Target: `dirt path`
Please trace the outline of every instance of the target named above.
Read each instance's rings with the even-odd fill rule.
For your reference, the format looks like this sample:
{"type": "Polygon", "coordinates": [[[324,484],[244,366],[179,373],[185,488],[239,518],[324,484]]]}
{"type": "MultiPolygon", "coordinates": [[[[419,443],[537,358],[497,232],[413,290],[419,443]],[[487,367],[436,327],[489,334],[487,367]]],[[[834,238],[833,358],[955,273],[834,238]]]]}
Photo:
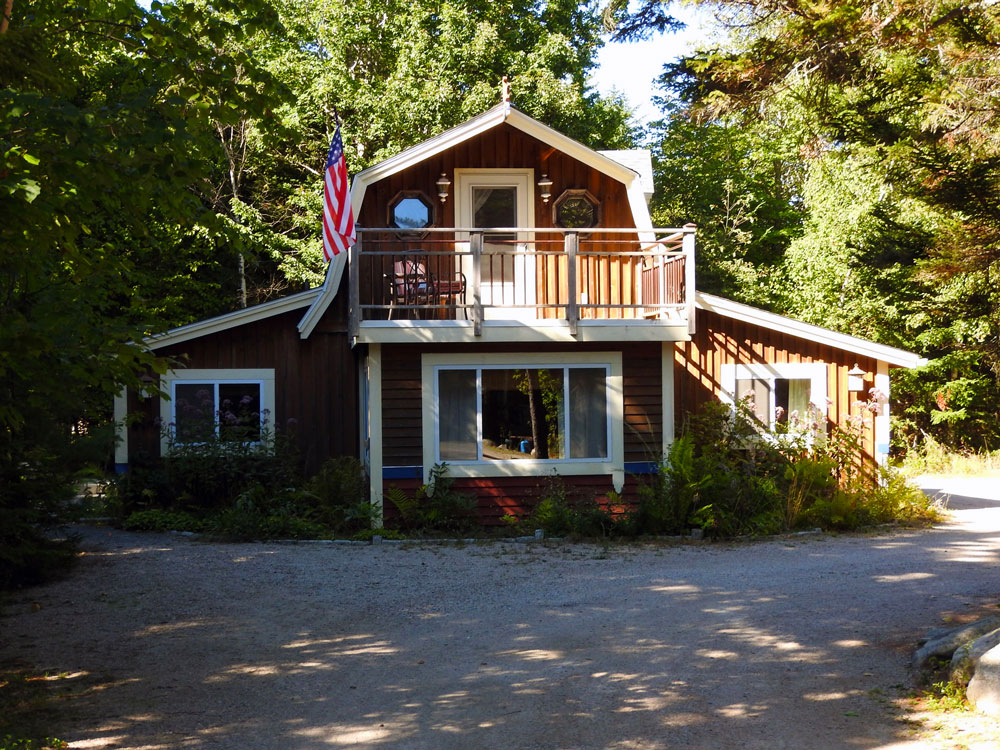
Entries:
{"type": "Polygon", "coordinates": [[[864,748],[999,747],[993,738],[964,745],[924,736],[901,710],[912,646],[926,628],[995,608],[1000,592],[1000,503],[982,501],[956,512],[953,522],[938,529],[881,535],[800,537],[750,544],[630,547],[487,545],[461,548],[266,544],[216,545],[172,535],[141,535],[95,528],[84,529],[86,556],[72,578],[10,599],[0,620],[0,657],[65,675],[61,683],[76,694],[54,732],[81,748],[226,748],[301,749],[344,747],[457,748],[864,748]]]}

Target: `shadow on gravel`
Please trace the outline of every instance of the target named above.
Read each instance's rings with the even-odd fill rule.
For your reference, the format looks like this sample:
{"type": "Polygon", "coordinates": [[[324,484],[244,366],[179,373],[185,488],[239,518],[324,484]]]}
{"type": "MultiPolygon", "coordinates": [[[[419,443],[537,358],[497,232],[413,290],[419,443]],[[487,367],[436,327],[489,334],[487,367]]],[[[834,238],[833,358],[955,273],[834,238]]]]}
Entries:
{"type": "Polygon", "coordinates": [[[390,748],[887,748],[912,736],[895,701],[908,677],[909,650],[935,610],[936,579],[991,570],[997,565],[997,532],[946,536],[933,530],[876,537],[636,550],[598,547],[425,549],[315,548],[256,545],[143,544],[87,555],[71,585],[44,587],[45,609],[59,623],[6,615],[13,640],[0,646],[3,657],[44,655],[36,638],[69,638],[73,644],[72,663],[37,665],[74,671],[59,727],[80,748],[390,748]],[[484,578],[470,584],[467,569],[484,578]]]}

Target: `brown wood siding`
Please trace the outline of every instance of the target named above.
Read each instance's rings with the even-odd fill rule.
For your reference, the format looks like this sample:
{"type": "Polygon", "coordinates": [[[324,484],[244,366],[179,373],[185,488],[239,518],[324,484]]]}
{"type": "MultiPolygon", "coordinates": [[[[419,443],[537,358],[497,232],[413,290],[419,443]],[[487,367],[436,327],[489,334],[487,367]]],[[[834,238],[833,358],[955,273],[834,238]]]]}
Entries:
{"type": "MultiPolygon", "coordinates": [[[[877,360],[821,344],[817,342],[722,316],[699,308],[696,312],[697,331],[691,342],[675,344],[675,410],[677,432],[681,431],[686,415],[697,411],[706,401],[717,398],[721,391],[721,371],[724,364],[803,363],[819,362],[828,364],[827,377],[827,395],[831,402],[827,409],[828,424],[843,425],[850,416],[861,414],[858,401],[867,400],[867,392],[856,394],[847,392],[847,372],[856,363],[867,372],[866,390],[874,385],[874,376],[877,371],[877,360]]],[[[874,462],[875,452],[874,418],[864,414],[866,424],[862,433],[864,460],[874,462]]]]}
{"type": "MultiPolygon", "coordinates": [[[[506,525],[502,518],[509,515],[521,520],[528,516],[546,492],[548,477],[502,477],[498,478],[457,478],[452,486],[454,490],[463,493],[473,495],[477,498],[477,518],[482,525],[494,527],[506,525]]],[[[613,490],[611,476],[595,476],[573,476],[561,477],[570,504],[593,501],[617,516],[634,508],[638,499],[638,484],[640,480],[633,476],[627,476],[621,497],[608,497],[613,490]]],[[[396,479],[383,481],[383,492],[395,487],[412,498],[422,482],[418,479],[396,479]]],[[[398,526],[399,515],[392,503],[386,499],[384,517],[386,527],[393,528],[398,526]]]]}
{"type": "Polygon", "coordinates": [[[422,465],[421,369],[421,353],[510,353],[513,362],[519,353],[572,352],[622,352],[623,365],[625,426],[624,431],[625,462],[647,461],[659,452],[662,441],[662,387],[661,344],[653,343],[632,343],[628,347],[612,344],[548,345],[443,345],[431,347],[424,345],[382,345],[383,395],[383,462],[385,466],[409,466],[422,465]]]}
{"type": "MultiPolygon", "coordinates": [[[[346,284],[310,337],[305,340],[300,338],[297,325],[307,308],[296,310],[159,349],[156,354],[177,359],[187,368],[273,368],[275,372],[275,401],[270,421],[276,430],[294,432],[307,472],[313,472],[327,458],[340,455],[359,456],[358,355],[349,348],[345,324],[347,300],[346,284]]],[[[152,456],[159,456],[159,430],[151,422],[159,413],[159,403],[155,399],[142,403],[141,419],[129,430],[130,456],[138,456],[141,451],[152,456]]],[[[130,408],[138,403],[130,400],[130,408]]]]}
{"type": "MultiPolygon", "coordinates": [[[[387,205],[403,190],[421,190],[435,206],[435,226],[455,227],[454,169],[534,169],[536,182],[544,172],[553,180],[552,198],[544,204],[533,185],[535,226],[542,228],[553,227],[553,203],[564,191],[570,189],[587,189],[600,203],[600,226],[633,229],[635,225],[625,185],[509,125],[503,124],[369,186],[357,222],[359,227],[378,228],[388,226],[387,205]],[[451,193],[443,204],[437,198],[436,181],[443,172],[453,181],[451,193]]],[[[613,259],[609,256],[624,249],[636,250],[636,236],[626,245],[626,235],[602,235],[594,233],[581,240],[581,251],[606,254],[580,258],[581,292],[586,292],[591,303],[631,304],[638,297],[633,281],[639,281],[634,260],[613,259]]],[[[535,285],[538,304],[567,300],[565,257],[547,256],[537,260],[535,285]]],[[[423,249],[436,251],[453,250],[454,235],[432,233],[421,239],[408,240],[379,233],[361,246],[388,252],[423,249]]],[[[563,247],[562,235],[539,232],[534,239],[538,250],[561,251],[563,247]]],[[[381,275],[374,267],[361,281],[360,293],[366,298],[381,275]]],[[[621,317],[621,311],[583,311],[583,317],[621,317]]],[[[443,278],[449,276],[441,265],[435,269],[432,257],[427,268],[443,278]]],[[[562,317],[555,308],[543,311],[543,317],[562,317]]]]}

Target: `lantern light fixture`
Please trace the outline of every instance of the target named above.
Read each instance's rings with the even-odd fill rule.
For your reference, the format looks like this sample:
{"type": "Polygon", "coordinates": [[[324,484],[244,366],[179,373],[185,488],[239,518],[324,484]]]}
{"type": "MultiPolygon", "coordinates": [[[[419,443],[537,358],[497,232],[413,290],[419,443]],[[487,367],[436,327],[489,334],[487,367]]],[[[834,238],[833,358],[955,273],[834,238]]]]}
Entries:
{"type": "Polygon", "coordinates": [[[856,363],[852,369],[848,371],[848,390],[852,392],[859,392],[864,391],[865,385],[865,377],[867,373],[856,363]]]}
{"type": "Polygon", "coordinates": [[[548,203],[552,195],[551,190],[554,182],[548,177],[547,173],[543,173],[542,177],[538,180],[537,185],[539,189],[541,198],[544,203],[548,203]]]}
{"type": "Polygon", "coordinates": [[[448,195],[451,182],[443,171],[438,179],[437,178],[436,184],[438,192],[438,195],[442,203],[446,202],[448,195]]]}

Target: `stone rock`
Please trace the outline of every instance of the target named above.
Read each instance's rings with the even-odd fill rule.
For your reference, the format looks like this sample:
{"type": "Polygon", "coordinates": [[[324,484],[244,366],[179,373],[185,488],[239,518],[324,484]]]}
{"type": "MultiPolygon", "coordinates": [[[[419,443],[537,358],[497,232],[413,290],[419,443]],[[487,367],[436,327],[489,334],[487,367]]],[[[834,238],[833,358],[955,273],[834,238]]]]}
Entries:
{"type": "Polygon", "coordinates": [[[951,661],[949,676],[951,681],[966,686],[971,679],[982,656],[988,651],[1000,644],[1000,627],[961,646],[955,651],[951,661]]]}
{"type": "Polygon", "coordinates": [[[1000,617],[990,617],[951,629],[945,634],[928,641],[913,655],[913,668],[920,671],[930,659],[934,657],[945,658],[950,658],[958,648],[966,643],[1000,627],[1000,617]]]}
{"type": "Polygon", "coordinates": [[[948,626],[936,627],[928,630],[918,642],[921,645],[933,640],[936,640],[946,635],[955,630],[957,626],[952,625],[948,626]]]}
{"type": "Polygon", "coordinates": [[[1000,646],[995,646],[984,654],[979,660],[975,673],[968,686],[967,695],[968,700],[977,710],[990,715],[1000,716],[1000,646]]]}

